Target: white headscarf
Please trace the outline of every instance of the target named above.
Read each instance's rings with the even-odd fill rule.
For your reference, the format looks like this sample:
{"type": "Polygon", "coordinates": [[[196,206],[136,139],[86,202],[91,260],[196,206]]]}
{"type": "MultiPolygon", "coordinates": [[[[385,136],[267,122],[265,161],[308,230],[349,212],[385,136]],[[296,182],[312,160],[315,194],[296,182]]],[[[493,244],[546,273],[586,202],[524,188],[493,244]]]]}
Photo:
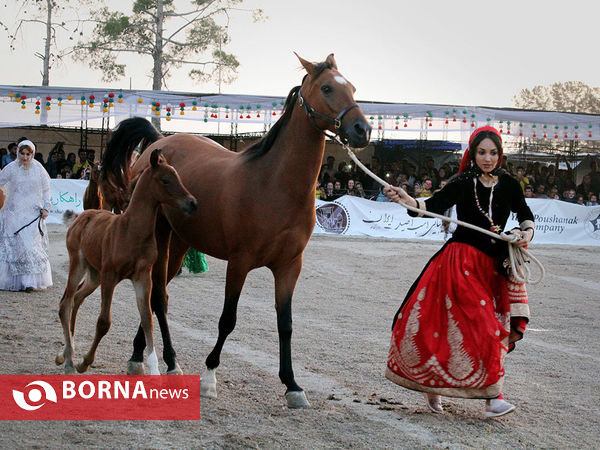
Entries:
{"type": "Polygon", "coordinates": [[[23,146],[27,146],[32,149],[32,150],[35,154],[36,148],[32,141],[28,140],[22,140],[18,145],[18,149],[19,149],[23,146]]]}

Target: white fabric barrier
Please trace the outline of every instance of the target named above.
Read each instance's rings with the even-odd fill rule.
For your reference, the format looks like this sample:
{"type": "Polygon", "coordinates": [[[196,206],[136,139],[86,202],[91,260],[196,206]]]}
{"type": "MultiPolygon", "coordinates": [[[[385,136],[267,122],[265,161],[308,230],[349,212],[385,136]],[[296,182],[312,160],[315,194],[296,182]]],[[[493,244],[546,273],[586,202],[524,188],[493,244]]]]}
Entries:
{"type": "MultiPolygon", "coordinates": [[[[351,196],[344,196],[333,202],[316,201],[317,219],[314,234],[338,234],[352,236],[365,236],[407,239],[423,239],[443,241],[445,236],[440,220],[410,217],[405,209],[399,205],[389,202],[377,202],[351,196]]],[[[556,200],[538,199],[526,199],[535,217],[535,231],[534,244],[562,244],[584,246],[600,246],[600,206],[588,207],[556,200]]],[[[71,210],[79,213],[83,211],[83,198],[88,180],[51,179],[51,208],[47,223],[61,223],[64,211],[71,210]]],[[[508,229],[517,226],[516,217],[513,213],[507,225],[508,229]]]]}
{"type": "Polygon", "coordinates": [[[51,179],[50,186],[51,204],[50,213],[47,219],[47,223],[62,223],[62,215],[67,210],[71,210],[77,213],[83,212],[83,197],[89,181],[85,180],[61,179],[51,179]]]}
{"type": "MultiPolygon", "coordinates": [[[[389,202],[377,202],[351,196],[344,196],[332,202],[316,201],[316,211],[317,219],[314,234],[339,234],[351,236],[365,236],[407,239],[423,239],[444,241],[445,235],[439,219],[413,218],[408,215],[406,209],[397,204],[389,202]]],[[[584,246],[600,246],[600,206],[588,207],[556,200],[538,199],[526,199],[535,217],[535,235],[533,243],[544,244],[562,244],[584,246]]],[[[507,224],[507,229],[518,226],[515,214],[512,214],[507,224]]]]}

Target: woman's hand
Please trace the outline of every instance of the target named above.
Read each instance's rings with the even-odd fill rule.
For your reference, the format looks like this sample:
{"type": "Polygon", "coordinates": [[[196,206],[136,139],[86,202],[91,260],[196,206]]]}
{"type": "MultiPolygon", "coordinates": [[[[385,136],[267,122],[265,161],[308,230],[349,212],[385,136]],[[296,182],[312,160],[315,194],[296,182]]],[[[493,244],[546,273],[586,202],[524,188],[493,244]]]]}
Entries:
{"type": "Polygon", "coordinates": [[[532,239],[534,233],[532,229],[528,229],[523,231],[521,230],[516,229],[516,230],[511,231],[520,238],[513,243],[518,247],[523,247],[527,246],[532,239]]]}
{"type": "Polygon", "coordinates": [[[48,217],[49,213],[49,211],[45,209],[41,209],[40,214],[43,219],[46,219],[48,217]]]}
{"type": "Polygon", "coordinates": [[[410,206],[417,207],[417,201],[405,192],[402,188],[390,185],[383,188],[383,193],[388,196],[390,200],[397,203],[401,201],[402,202],[410,206]]]}

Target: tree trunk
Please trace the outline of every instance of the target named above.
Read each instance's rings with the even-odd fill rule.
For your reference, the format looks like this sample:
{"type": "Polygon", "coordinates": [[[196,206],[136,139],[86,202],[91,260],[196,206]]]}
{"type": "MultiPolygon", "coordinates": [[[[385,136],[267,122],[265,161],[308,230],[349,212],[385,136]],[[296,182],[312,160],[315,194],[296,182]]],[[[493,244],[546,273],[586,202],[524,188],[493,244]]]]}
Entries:
{"type": "MultiPolygon", "coordinates": [[[[158,91],[162,89],[163,67],[163,21],[164,17],[163,0],[156,0],[157,9],[156,18],[155,46],[154,50],[153,59],[154,64],[153,69],[153,90],[158,91]]],[[[153,117],[152,120],[153,125],[159,130],[161,129],[160,124],[160,117],[153,117]]]]}
{"type": "MultiPolygon", "coordinates": [[[[52,30],[51,26],[52,24],[52,0],[46,0],[47,11],[46,30],[46,35],[43,58],[43,74],[42,86],[49,86],[50,52],[51,41],[52,35],[51,36],[52,30]]],[[[40,125],[47,125],[47,113],[45,101],[41,100],[41,104],[40,125]]]]}

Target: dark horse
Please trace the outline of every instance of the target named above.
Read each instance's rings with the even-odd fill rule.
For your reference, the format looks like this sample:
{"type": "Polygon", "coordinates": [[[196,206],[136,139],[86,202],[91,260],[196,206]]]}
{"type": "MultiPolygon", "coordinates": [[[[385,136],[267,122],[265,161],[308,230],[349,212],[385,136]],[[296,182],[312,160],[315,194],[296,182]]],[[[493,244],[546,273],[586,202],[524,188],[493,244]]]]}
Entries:
{"type": "MultiPolygon", "coordinates": [[[[187,250],[191,247],[214,257],[228,261],[226,276],[225,298],[216,345],[206,360],[207,371],[201,379],[202,396],[216,397],[216,372],[224,342],[235,326],[238,300],[248,272],[265,265],[274,274],[278,333],[280,345],[280,378],[287,388],[286,395],[288,407],[302,407],[308,405],[304,392],[295,382],[292,368],[291,347],[292,323],[292,296],[301,269],[303,251],[312,233],[315,222],[315,188],[324,153],[326,131],[337,135],[355,149],[365,147],[369,142],[371,127],[353,97],[355,89],[338,71],[333,55],[329,55],[324,63],[312,63],[298,57],[306,72],[302,85],[293,88],[287,98],[283,114],[263,139],[240,153],[230,151],[209,139],[188,134],[178,134],[163,138],[144,118],[125,119],[113,133],[107,147],[102,169],[112,173],[112,180],[122,179],[123,186],[148,166],[150,151],[143,151],[130,170],[132,152],[141,140],[154,141],[147,149],[160,147],[169,164],[176,168],[186,188],[199,200],[199,211],[190,217],[175,208],[163,205],[159,214],[156,232],[159,256],[152,273],[153,284],[151,302],[161,328],[164,346],[163,357],[168,367],[168,373],[180,373],[171,341],[166,317],[168,301],[166,285],[177,273],[187,250]]],[[[128,373],[140,373],[143,369],[144,332],[140,327],[134,341],[134,351],[129,364],[128,373]]]]}

